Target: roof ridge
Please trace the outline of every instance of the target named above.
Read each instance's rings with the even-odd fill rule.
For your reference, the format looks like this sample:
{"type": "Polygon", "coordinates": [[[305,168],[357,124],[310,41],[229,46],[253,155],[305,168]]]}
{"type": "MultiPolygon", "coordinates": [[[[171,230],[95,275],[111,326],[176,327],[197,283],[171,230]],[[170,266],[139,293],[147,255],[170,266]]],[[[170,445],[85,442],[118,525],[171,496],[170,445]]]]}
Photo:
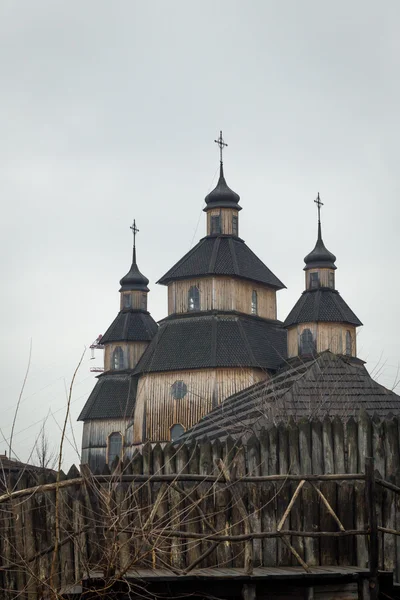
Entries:
{"type": "Polygon", "coordinates": [[[217,256],[219,251],[220,243],[221,238],[218,237],[214,242],[214,244],[210,259],[209,266],[209,272],[212,273],[216,263],[217,256]]]}
{"type": "Polygon", "coordinates": [[[201,244],[203,244],[207,237],[204,237],[192,248],[188,251],[186,255],[185,255],[155,283],[160,283],[166,277],[171,275],[172,269],[175,271],[179,267],[185,263],[197,249],[201,244]]]}
{"type": "Polygon", "coordinates": [[[233,238],[229,238],[228,240],[228,244],[230,251],[231,254],[234,271],[235,274],[239,276],[240,275],[240,271],[238,265],[238,264],[235,247],[234,246],[234,242],[233,238]]]}

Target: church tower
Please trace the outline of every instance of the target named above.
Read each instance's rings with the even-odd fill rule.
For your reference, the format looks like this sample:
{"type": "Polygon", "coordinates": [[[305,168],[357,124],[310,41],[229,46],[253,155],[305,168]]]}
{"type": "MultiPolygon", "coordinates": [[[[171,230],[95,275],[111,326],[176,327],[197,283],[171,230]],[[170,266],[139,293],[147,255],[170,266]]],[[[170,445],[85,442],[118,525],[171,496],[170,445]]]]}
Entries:
{"type": "Polygon", "coordinates": [[[160,324],[159,330],[138,364],[135,373],[140,376],[134,417],[134,444],[140,444],[147,440],[163,442],[175,439],[230,395],[270,376],[286,357],[286,333],[276,316],[276,292],[285,286],[250,249],[239,236],[240,196],[229,188],[225,179],[222,152],[226,145],[221,134],[217,141],[220,151],[220,172],[217,186],[205,197],[206,235],[157,282],[168,287],[168,316],[160,324]]]}
{"type": "Polygon", "coordinates": [[[305,290],[284,322],[284,326],[288,331],[288,358],[299,356],[307,357],[329,349],[332,353],[356,357],[356,328],[362,324],[337,291],[335,283],[336,257],[326,248],[322,239],[320,212],[322,204],[319,193],[315,202],[318,208],[318,235],[315,247],[305,258],[305,290]]]}
{"type": "Polygon", "coordinates": [[[129,271],[120,281],[120,310],[116,318],[101,338],[100,343],[104,348],[104,371],[100,376],[78,419],[84,422],[82,448],[82,463],[88,463],[92,470],[101,469],[105,463],[111,463],[116,456],[122,457],[126,449],[131,447],[133,414],[137,388],[137,376],[133,374],[135,367],[157,331],[158,326],[147,310],[148,285],[149,281],[139,270],[136,259],[136,235],[138,231],[135,220],[131,228],[133,233],[133,253],[132,264],[129,271]]]}

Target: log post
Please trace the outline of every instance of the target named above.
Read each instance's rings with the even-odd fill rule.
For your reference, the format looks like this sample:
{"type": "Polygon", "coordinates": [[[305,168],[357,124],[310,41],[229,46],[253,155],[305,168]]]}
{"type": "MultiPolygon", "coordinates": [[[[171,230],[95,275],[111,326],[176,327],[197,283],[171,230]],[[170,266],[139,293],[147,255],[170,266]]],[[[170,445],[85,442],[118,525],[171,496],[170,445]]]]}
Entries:
{"type": "Polygon", "coordinates": [[[375,504],[376,490],[376,486],[374,468],[374,460],[370,457],[366,457],[365,464],[365,497],[368,520],[369,528],[369,548],[368,552],[369,562],[369,599],[374,600],[378,599],[379,590],[378,575],[379,553],[379,546],[376,509],[375,504]]]}

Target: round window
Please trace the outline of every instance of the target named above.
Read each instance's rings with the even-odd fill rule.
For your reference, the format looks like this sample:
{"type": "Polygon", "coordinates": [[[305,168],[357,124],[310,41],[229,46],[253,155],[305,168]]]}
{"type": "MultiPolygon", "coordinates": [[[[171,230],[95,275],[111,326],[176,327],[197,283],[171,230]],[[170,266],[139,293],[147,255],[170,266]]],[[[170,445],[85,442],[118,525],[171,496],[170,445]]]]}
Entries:
{"type": "Polygon", "coordinates": [[[171,393],[172,397],[176,399],[180,399],[184,398],[187,393],[187,385],[182,380],[178,380],[173,383],[171,387],[171,393]]]}

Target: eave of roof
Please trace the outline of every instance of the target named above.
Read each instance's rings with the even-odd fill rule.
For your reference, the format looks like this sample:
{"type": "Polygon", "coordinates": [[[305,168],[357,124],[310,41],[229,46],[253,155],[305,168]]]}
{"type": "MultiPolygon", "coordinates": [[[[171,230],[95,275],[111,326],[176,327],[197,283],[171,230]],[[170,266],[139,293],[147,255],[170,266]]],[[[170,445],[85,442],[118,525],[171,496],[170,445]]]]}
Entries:
{"type": "Polygon", "coordinates": [[[207,236],[203,238],[164,275],[157,283],[166,285],[171,281],[175,280],[216,275],[232,276],[249,280],[269,286],[275,289],[284,289],[284,285],[270,270],[250,249],[243,240],[234,236],[220,235],[218,236],[207,236]]]}
{"type": "Polygon", "coordinates": [[[319,289],[305,291],[290,312],[284,322],[284,327],[289,327],[301,323],[324,322],[330,322],[347,323],[356,326],[362,325],[362,323],[350,308],[340,295],[338,291],[330,288],[317,288],[319,289]]]}

